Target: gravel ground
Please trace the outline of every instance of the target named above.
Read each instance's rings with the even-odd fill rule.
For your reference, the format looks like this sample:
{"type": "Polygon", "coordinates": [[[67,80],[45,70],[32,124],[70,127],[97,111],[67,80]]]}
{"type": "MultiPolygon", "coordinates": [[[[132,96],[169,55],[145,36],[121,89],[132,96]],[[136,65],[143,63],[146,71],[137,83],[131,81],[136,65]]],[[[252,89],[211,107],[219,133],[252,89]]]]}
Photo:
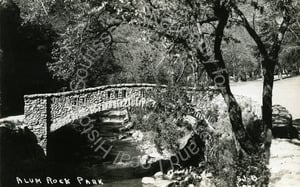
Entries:
{"type": "MultiPolygon", "coordinates": [[[[288,111],[293,115],[293,119],[299,119],[300,117],[300,76],[295,77],[283,79],[284,80],[279,80],[274,82],[273,95],[273,105],[275,104],[279,104],[287,108],[288,111]]],[[[231,83],[231,88],[233,93],[238,95],[242,95],[250,97],[255,100],[261,103],[262,103],[262,84],[263,86],[262,80],[256,80],[258,81],[241,82],[235,83],[231,83]]]]}

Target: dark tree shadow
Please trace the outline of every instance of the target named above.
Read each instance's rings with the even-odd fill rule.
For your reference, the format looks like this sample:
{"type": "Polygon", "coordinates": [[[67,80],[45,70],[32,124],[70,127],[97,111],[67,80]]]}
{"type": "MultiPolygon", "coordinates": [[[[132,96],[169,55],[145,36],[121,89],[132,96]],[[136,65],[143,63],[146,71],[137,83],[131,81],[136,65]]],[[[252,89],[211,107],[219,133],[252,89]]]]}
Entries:
{"type": "Polygon", "coordinates": [[[298,129],[293,126],[283,126],[281,127],[275,127],[272,129],[273,137],[276,138],[296,139],[294,138],[298,139],[299,138],[298,133],[298,129]]]}
{"type": "Polygon", "coordinates": [[[53,92],[57,90],[62,84],[54,80],[49,72],[46,64],[53,61],[51,53],[53,47],[53,43],[58,36],[50,25],[43,25],[31,23],[28,22],[21,25],[21,21],[19,8],[11,1],[9,1],[11,5],[7,8],[0,7],[0,23],[1,27],[0,36],[1,40],[0,45],[3,52],[3,56],[0,60],[1,64],[1,96],[2,108],[1,112],[3,116],[22,114],[24,109],[24,105],[23,96],[26,94],[31,94],[53,92]]]}
{"type": "Polygon", "coordinates": [[[0,169],[1,173],[0,174],[1,181],[2,186],[11,186],[9,187],[19,186],[16,182],[16,177],[40,177],[44,175],[45,171],[46,162],[46,158],[43,150],[37,143],[37,139],[35,135],[27,128],[23,129],[12,129],[5,127],[0,127],[0,156],[1,160],[0,169]]]}

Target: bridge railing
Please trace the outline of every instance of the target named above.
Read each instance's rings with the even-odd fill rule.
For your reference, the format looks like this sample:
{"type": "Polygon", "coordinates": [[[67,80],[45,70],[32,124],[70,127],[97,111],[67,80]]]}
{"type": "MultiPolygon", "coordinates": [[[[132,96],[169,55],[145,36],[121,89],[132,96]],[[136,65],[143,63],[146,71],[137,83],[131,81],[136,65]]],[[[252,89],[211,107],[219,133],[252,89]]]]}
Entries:
{"type": "MultiPolygon", "coordinates": [[[[107,110],[131,107],[142,106],[150,99],[147,96],[147,92],[154,89],[166,89],[167,86],[162,85],[139,83],[141,84],[122,84],[108,85],[80,90],[66,92],[42,94],[26,95],[24,97],[25,106],[24,107],[25,123],[36,135],[42,147],[45,147],[47,142],[47,134],[56,130],[67,124],[91,114],[107,110]]],[[[193,88],[186,88],[190,96],[199,91],[193,88]]]]}

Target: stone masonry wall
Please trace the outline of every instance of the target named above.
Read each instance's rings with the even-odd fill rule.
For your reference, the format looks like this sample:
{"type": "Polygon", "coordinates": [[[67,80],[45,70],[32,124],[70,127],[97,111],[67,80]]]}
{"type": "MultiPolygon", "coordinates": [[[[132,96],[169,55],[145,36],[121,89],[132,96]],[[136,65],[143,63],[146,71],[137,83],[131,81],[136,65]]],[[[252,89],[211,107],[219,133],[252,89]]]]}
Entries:
{"type": "Polygon", "coordinates": [[[138,106],[142,106],[150,100],[146,96],[148,91],[156,88],[163,89],[167,86],[158,86],[154,84],[123,84],[109,85],[75,91],[56,93],[46,94],[24,95],[25,106],[24,109],[25,123],[32,132],[36,134],[39,143],[46,151],[47,134],[60,128],[67,124],[91,114],[112,109],[118,109],[138,106]]]}
{"type": "Polygon", "coordinates": [[[24,100],[25,104],[24,109],[25,119],[24,117],[24,122],[27,126],[37,137],[37,139],[39,143],[42,147],[46,146],[47,132],[47,100],[48,100],[47,96],[33,96],[29,97],[25,96],[24,100]]]}

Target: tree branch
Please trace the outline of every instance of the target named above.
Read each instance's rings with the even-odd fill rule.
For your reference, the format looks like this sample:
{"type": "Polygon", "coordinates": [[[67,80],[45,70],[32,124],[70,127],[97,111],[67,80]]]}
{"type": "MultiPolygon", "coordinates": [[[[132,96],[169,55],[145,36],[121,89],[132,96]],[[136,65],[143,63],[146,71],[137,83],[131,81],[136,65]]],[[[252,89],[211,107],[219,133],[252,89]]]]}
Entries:
{"type": "Polygon", "coordinates": [[[260,52],[264,59],[264,60],[268,60],[269,58],[268,53],[265,46],[256,32],[250,25],[247,19],[241,10],[236,5],[232,3],[231,6],[234,10],[237,15],[242,19],[242,23],[245,28],[256,43],[260,52]]]}
{"type": "Polygon", "coordinates": [[[269,55],[271,56],[272,60],[276,61],[278,57],[282,42],[284,38],[284,36],[287,30],[288,30],[290,18],[286,17],[281,24],[279,29],[277,35],[273,44],[269,55]]]}
{"type": "Polygon", "coordinates": [[[187,67],[188,63],[184,63],[184,65],[183,69],[181,73],[175,82],[178,83],[182,78],[187,67]]]}
{"type": "Polygon", "coordinates": [[[216,17],[210,17],[212,18],[208,18],[205,20],[197,22],[201,25],[206,23],[210,23],[213,22],[218,21],[218,18],[216,17]]]}
{"type": "MultiPolygon", "coordinates": [[[[215,59],[220,62],[224,62],[221,48],[221,46],[224,34],[224,30],[226,26],[228,18],[229,18],[229,14],[225,12],[224,13],[222,16],[222,18],[219,18],[219,22],[215,31],[215,38],[214,47],[215,59]]],[[[225,68],[225,64],[221,63],[218,64],[223,68],[225,68]]]]}
{"type": "Polygon", "coordinates": [[[45,12],[46,15],[48,15],[48,13],[42,0],[39,0],[39,2],[40,2],[44,12],[45,12]]]}
{"type": "Polygon", "coordinates": [[[299,37],[295,31],[291,28],[289,28],[289,29],[294,36],[295,36],[297,41],[299,40],[299,37]]]}

